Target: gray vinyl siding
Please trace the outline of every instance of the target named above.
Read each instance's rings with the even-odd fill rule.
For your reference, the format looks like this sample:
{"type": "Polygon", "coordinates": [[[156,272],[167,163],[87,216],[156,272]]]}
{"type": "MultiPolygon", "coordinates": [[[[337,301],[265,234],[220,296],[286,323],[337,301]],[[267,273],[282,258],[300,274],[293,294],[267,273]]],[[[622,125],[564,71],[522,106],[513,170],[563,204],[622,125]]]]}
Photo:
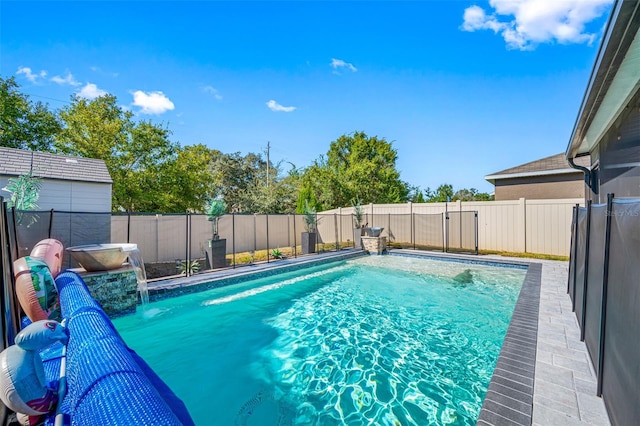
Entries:
{"type": "MultiPolygon", "coordinates": [[[[43,179],[38,204],[41,211],[53,209],[59,211],[86,212],[111,212],[111,207],[112,185],[108,183],[82,182],[63,180],[55,180],[43,179]]],[[[0,189],[6,186],[9,178],[5,176],[0,178],[0,189]]],[[[5,191],[0,191],[0,195],[7,198],[11,195],[5,191]]]]}

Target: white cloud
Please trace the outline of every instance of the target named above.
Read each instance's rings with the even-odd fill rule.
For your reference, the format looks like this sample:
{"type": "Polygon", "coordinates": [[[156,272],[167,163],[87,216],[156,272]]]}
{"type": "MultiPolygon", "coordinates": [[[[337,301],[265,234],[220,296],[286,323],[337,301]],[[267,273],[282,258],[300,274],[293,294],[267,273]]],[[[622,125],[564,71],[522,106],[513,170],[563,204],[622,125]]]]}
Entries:
{"type": "Polygon", "coordinates": [[[134,100],[133,105],[141,108],[140,112],[144,114],[161,114],[169,110],[173,110],[175,108],[173,102],[160,91],[146,93],[140,90],[133,92],[133,96],[134,100]]]}
{"type": "Polygon", "coordinates": [[[107,94],[107,92],[103,90],[98,88],[96,84],[91,83],[87,83],[78,93],[77,91],[77,96],[91,100],[96,98],[107,94]]]}
{"type": "Polygon", "coordinates": [[[47,73],[47,72],[43,70],[38,73],[33,73],[31,68],[27,67],[19,67],[16,73],[19,75],[20,74],[24,74],[25,78],[31,82],[32,83],[36,83],[39,79],[44,78],[46,77],[47,73]]]}
{"type": "Polygon", "coordinates": [[[51,78],[51,81],[61,85],[65,85],[65,84],[73,86],[79,86],[82,84],[81,83],[75,80],[73,76],[70,72],[67,72],[67,74],[65,77],[55,76],[51,78]]]}
{"type": "Polygon", "coordinates": [[[490,5],[493,9],[489,14],[481,7],[474,5],[465,9],[461,29],[465,31],[490,30],[502,36],[510,49],[530,50],[540,43],[557,42],[565,44],[574,43],[591,43],[596,39],[596,34],[587,32],[584,28],[586,24],[599,17],[605,12],[613,0],[490,0],[490,5]]]}
{"type": "Polygon", "coordinates": [[[352,72],[356,72],[358,70],[357,69],[353,64],[345,62],[345,61],[340,59],[332,58],[332,60],[330,66],[335,69],[333,70],[337,70],[340,68],[346,68],[352,71],[352,72]]]}
{"type": "Polygon", "coordinates": [[[219,94],[218,90],[213,87],[209,85],[205,86],[201,89],[206,93],[210,94],[217,100],[221,100],[223,99],[222,95],[219,94]]]}
{"type": "Polygon", "coordinates": [[[270,110],[277,112],[290,112],[294,111],[297,107],[290,106],[286,107],[279,104],[274,100],[269,100],[266,104],[270,110]]]}

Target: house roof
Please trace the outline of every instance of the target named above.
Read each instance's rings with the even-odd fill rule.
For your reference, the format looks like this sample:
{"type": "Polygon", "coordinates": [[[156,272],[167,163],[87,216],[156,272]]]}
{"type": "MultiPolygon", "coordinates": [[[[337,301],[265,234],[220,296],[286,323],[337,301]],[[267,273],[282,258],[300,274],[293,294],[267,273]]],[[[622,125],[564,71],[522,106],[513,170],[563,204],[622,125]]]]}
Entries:
{"type": "MultiPolygon", "coordinates": [[[[507,179],[512,178],[563,174],[582,173],[582,171],[572,168],[565,157],[564,152],[537,160],[513,167],[485,176],[486,180],[492,183],[497,179],[507,179]]],[[[590,160],[588,156],[580,157],[575,159],[575,163],[581,166],[588,167],[590,164],[590,160]]]]}
{"type": "Polygon", "coordinates": [[[104,160],[59,155],[55,154],[22,150],[12,148],[0,147],[0,176],[18,176],[28,173],[33,167],[34,175],[42,178],[102,183],[113,183],[104,160]]]}
{"type": "MultiPolygon", "coordinates": [[[[615,0],[591,74],[565,155],[569,158],[591,152],[602,140],[617,136],[617,128],[629,112],[640,106],[640,2],[631,0],[615,0]]],[[[625,135],[626,138],[638,137],[637,129],[635,135],[625,135]]]]}

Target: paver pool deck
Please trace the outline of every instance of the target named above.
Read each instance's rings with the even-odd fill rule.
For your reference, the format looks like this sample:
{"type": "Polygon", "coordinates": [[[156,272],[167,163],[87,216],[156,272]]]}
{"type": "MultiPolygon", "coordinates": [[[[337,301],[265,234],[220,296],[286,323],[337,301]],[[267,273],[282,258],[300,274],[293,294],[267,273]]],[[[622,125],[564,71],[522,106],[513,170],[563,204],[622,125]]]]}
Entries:
{"type": "MultiPolygon", "coordinates": [[[[568,262],[496,256],[463,256],[474,260],[512,261],[522,263],[541,264],[541,272],[535,364],[533,379],[533,397],[525,395],[512,401],[513,392],[505,392],[493,401],[503,400],[508,411],[520,406],[527,408],[515,413],[515,417],[526,421],[513,422],[513,418],[503,417],[494,413],[481,419],[478,424],[510,425],[529,424],[537,426],[548,426],[552,425],[569,426],[577,425],[588,426],[611,425],[602,399],[596,396],[596,376],[584,342],[580,342],[580,332],[567,290],[568,262]]],[[[271,268],[308,261],[341,256],[341,252],[322,254],[234,269],[226,269],[218,272],[191,277],[150,283],[150,291],[195,284],[216,278],[228,277],[271,268]]],[[[444,254],[409,250],[394,250],[392,252],[442,256],[444,254]]]]}
{"type": "Polygon", "coordinates": [[[533,405],[532,425],[610,425],[609,419],[602,399],[596,396],[596,375],[587,352],[585,343],[580,341],[580,332],[569,295],[567,294],[568,262],[548,261],[536,261],[542,264],[542,275],[540,295],[540,303],[533,405]]]}

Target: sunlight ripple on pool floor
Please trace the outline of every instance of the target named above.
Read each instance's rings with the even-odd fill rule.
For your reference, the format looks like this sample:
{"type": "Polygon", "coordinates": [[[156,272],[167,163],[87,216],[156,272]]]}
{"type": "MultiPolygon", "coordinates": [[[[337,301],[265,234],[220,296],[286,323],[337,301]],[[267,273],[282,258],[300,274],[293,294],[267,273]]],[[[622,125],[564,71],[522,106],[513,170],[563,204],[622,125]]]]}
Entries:
{"type": "Polygon", "coordinates": [[[197,424],[225,425],[320,425],[346,424],[407,425],[444,424],[475,425],[526,270],[398,256],[376,256],[331,263],[152,302],[144,314],[120,317],[113,321],[126,342],[150,364],[185,403],[197,424]]]}
{"type": "MultiPolygon", "coordinates": [[[[401,279],[395,281],[393,289],[371,288],[361,276],[354,284],[352,276],[338,280],[296,301],[289,309],[269,320],[270,325],[279,331],[279,336],[270,346],[264,349],[257,365],[268,365],[271,370],[266,373],[283,396],[283,402],[293,406],[296,413],[295,424],[475,424],[501,345],[501,337],[487,339],[477,334],[477,330],[492,321],[483,318],[463,324],[456,321],[447,310],[425,296],[421,302],[411,304],[406,299],[393,296],[393,292],[410,293],[417,290],[401,279]]],[[[450,279],[445,284],[430,274],[431,287],[444,284],[451,286],[450,279]]],[[[508,318],[499,334],[504,336],[508,318]]]]}

